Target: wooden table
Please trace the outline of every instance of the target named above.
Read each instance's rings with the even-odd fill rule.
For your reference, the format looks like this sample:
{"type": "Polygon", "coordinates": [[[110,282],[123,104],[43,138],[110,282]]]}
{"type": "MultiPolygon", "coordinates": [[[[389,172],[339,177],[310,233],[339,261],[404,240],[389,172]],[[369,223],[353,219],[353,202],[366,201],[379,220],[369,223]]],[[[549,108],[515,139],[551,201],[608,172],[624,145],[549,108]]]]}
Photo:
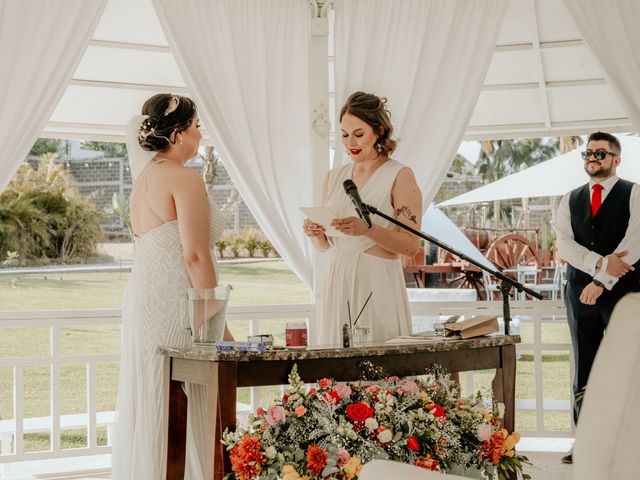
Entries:
{"type": "Polygon", "coordinates": [[[438,363],[452,372],[489,369],[497,369],[492,385],[494,399],[505,404],[504,427],[510,432],[514,430],[516,361],[515,345],[521,341],[519,336],[494,335],[465,340],[444,340],[402,345],[375,345],[357,348],[312,348],[304,350],[276,350],[264,353],[220,352],[210,348],[175,349],[161,346],[160,351],[165,357],[164,386],[165,423],[164,430],[168,453],[165,479],[182,480],[184,474],[185,456],[187,398],[182,389],[181,382],[190,382],[205,385],[207,392],[207,444],[206,451],[210,452],[205,478],[219,480],[230,470],[227,455],[223,456],[219,441],[221,430],[236,427],[236,387],[243,387],[287,384],[287,377],[293,365],[297,363],[300,376],[307,383],[313,383],[320,378],[327,377],[340,381],[357,380],[361,374],[360,362],[367,361],[383,368],[390,375],[407,376],[423,374],[426,367],[438,363]],[[219,422],[216,414],[219,410],[219,422]]]}

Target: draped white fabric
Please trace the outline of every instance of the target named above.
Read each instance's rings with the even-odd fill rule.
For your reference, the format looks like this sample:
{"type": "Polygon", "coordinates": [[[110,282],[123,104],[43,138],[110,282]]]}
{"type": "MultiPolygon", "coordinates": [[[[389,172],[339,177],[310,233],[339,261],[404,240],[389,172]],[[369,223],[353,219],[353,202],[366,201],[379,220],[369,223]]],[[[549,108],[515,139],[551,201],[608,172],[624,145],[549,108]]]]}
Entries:
{"type": "Polygon", "coordinates": [[[198,106],[200,115],[217,148],[221,152],[230,176],[264,231],[287,261],[307,285],[311,285],[311,253],[302,231],[303,217],[298,207],[313,205],[312,182],[322,180],[311,178],[311,144],[309,122],[309,49],[311,22],[308,2],[297,0],[215,0],[182,0],[177,8],[174,0],[154,0],[155,7],[184,79],[198,106]]]}
{"type": "Polygon", "coordinates": [[[637,21],[640,17],[640,3],[636,0],[564,0],[565,4],[583,35],[586,44],[594,57],[599,63],[607,82],[612,88],[636,129],[640,130],[640,25],[637,21]]]}
{"type": "Polygon", "coordinates": [[[4,146],[0,159],[0,191],[4,189],[28,153],[52,113],[65,90],[85,50],[91,36],[108,0],[22,0],[0,0],[0,89],[3,93],[0,97],[0,144],[4,146]]]}
{"type": "MultiPolygon", "coordinates": [[[[335,5],[335,45],[336,107],[338,112],[350,93],[361,90],[387,97],[396,136],[400,139],[394,158],[412,168],[423,192],[424,209],[430,204],[456,152],[479,95],[491,58],[507,4],[507,0],[336,0],[335,5]]],[[[336,146],[336,163],[347,161],[341,147],[336,146]]]]}

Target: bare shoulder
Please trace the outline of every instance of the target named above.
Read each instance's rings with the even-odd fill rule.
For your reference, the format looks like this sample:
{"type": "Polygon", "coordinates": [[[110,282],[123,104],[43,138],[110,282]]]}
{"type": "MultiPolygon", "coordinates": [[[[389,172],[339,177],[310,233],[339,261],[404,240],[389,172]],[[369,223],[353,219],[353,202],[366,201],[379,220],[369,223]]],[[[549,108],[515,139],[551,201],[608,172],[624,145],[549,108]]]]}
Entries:
{"type": "Polygon", "coordinates": [[[166,173],[170,178],[171,183],[173,184],[175,189],[180,190],[185,190],[204,189],[204,181],[200,174],[194,170],[184,167],[178,167],[174,169],[168,169],[166,173]]]}
{"type": "Polygon", "coordinates": [[[419,191],[419,189],[414,173],[410,167],[403,166],[398,173],[394,182],[393,189],[395,193],[411,191],[419,191]]]}

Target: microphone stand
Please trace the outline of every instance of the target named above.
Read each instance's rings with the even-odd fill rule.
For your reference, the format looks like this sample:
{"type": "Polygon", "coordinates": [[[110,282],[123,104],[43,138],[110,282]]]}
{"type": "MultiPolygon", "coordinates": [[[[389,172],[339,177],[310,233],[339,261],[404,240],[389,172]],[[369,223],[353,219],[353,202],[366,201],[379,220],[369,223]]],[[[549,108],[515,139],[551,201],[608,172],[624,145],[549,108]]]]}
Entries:
{"type": "Polygon", "coordinates": [[[538,299],[544,298],[540,293],[526,287],[521,283],[508,277],[498,270],[494,270],[485,266],[461,252],[429,235],[404,224],[380,211],[371,205],[363,204],[368,212],[381,217],[431,243],[436,245],[487,272],[501,280],[500,290],[502,295],[503,305],[503,315],[505,331],[505,335],[509,335],[511,318],[510,313],[509,298],[511,293],[511,289],[514,288],[519,292],[525,292],[538,299]]]}

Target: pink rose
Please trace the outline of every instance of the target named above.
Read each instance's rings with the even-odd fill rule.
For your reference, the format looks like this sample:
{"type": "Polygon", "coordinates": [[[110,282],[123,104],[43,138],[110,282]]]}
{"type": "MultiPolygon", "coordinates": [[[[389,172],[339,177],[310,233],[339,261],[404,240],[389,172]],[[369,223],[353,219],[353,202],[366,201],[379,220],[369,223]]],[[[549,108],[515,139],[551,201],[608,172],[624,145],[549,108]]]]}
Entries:
{"type": "Polygon", "coordinates": [[[418,391],[418,386],[416,382],[412,380],[407,380],[403,385],[402,387],[403,391],[411,395],[416,395],[418,391]]]}
{"type": "Polygon", "coordinates": [[[297,417],[301,417],[303,415],[307,412],[307,410],[304,406],[300,405],[301,406],[296,407],[294,411],[297,417]]]}
{"type": "Polygon", "coordinates": [[[335,390],[341,398],[348,398],[351,396],[352,390],[350,386],[343,382],[341,382],[336,384],[335,389],[335,390]]]}
{"type": "Polygon", "coordinates": [[[365,387],[365,392],[370,394],[374,394],[378,392],[379,388],[379,387],[372,385],[368,385],[370,386],[365,387]]]}
{"type": "Polygon", "coordinates": [[[328,378],[322,378],[324,379],[320,379],[318,382],[320,388],[323,389],[329,388],[332,384],[331,380],[327,379],[328,378]]]}
{"type": "Polygon", "coordinates": [[[270,425],[274,425],[278,423],[284,423],[285,419],[285,414],[286,416],[285,409],[281,406],[270,407],[267,411],[265,421],[270,425]]]}
{"type": "Polygon", "coordinates": [[[483,423],[477,426],[477,437],[479,441],[484,442],[489,441],[491,438],[492,434],[492,430],[490,425],[485,423],[483,423]]]}
{"type": "Polygon", "coordinates": [[[349,454],[346,450],[341,448],[337,452],[338,459],[337,466],[340,467],[346,463],[350,458],[349,454]]]}

